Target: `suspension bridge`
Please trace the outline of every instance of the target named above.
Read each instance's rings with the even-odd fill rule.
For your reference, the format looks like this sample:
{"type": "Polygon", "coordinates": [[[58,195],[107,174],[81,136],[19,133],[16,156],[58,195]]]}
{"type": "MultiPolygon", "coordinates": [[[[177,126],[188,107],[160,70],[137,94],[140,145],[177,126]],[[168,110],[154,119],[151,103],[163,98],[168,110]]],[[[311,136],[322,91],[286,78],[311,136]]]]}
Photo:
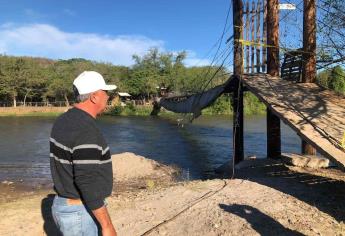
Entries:
{"type": "MultiPolygon", "coordinates": [[[[301,153],[307,155],[314,155],[318,152],[345,170],[345,97],[316,84],[317,69],[323,68],[317,65],[316,52],[316,23],[326,25],[316,17],[316,9],[326,10],[316,4],[316,0],[303,0],[303,10],[300,6],[302,1],[297,4],[293,4],[303,15],[303,47],[293,50],[283,47],[279,39],[279,22],[285,18],[289,13],[279,19],[279,5],[278,0],[256,1],[243,3],[242,0],[232,0],[233,16],[233,35],[226,40],[227,45],[232,42],[231,50],[225,49],[218,56],[222,61],[219,68],[224,67],[224,63],[228,56],[233,52],[233,74],[227,82],[207,90],[203,89],[200,93],[185,96],[161,98],[158,105],[173,111],[183,113],[193,113],[197,117],[202,109],[208,106],[223,93],[232,93],[234,114],[233,121],[233,136],[234,162],[238,163],[244,159],[243,110],[243,91],[250,91],[260,99],[267,107],[267,157],[276,159],[281,157],[281,145],[280,120],[292,128],[301,137],[301,153]],[[280,57],[279,51],[283,52],[284,58],[280,57]]],[[[344,57],[340,50],[336,50],[339,57],[327,62],[327,66],[340,62],[344,62],[344,57]]],[[[331,31],[345,39],[344,34],[330,27],[331,31]]],[[[220,39],[222,41],[227,30],[225,26],[220,39]]],[[[212,61],[216,59],[220,47],[218,47],[216,55],[212,61]]],[[[217,73],[215,73],[210,80],[214,78],[217,73]]],[[[229,11],[226,20],[228,21],[229,11]]]]}

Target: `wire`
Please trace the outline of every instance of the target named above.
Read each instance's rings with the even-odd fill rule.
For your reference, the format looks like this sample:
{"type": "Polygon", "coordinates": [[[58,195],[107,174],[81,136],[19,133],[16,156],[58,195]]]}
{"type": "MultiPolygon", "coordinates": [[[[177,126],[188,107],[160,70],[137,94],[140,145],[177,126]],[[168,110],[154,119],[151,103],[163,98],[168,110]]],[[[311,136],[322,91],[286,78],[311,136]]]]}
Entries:
{"type": "Polygon", "coordinates": [[[216,46],[218,43],[218,47],[214,56],[205,74],[204,71],[202,71],[200,77],[207,77],[210,71],[210,69],[218,56],[218,53],[220,49],[222,42],[224,38],[225,33],[230,29],[228,28],[227,30],[226,28],[228,21],[228,20],[230,13],[231,8],[231,4],[230,4],[227,11],[225,22],[222,33],[220,37],[217,41],[213,46],[211,50],[208,51],[211,52],[216,46]]]}
{"type": "Polygon", "coordinates": [[[324,5],[328,5],[326,6],[331,7],[340,12],[344,14],[345,16],[345,11],[342,10],[329,3],[327,3],[327,2],[323,0],[318,0],[321,1],[324,5]]]}
{"type": "MultiPolygon", "coordinates": [[[[211,197],[215,195],[227,187],[229,183],[227,181],[223,180],[224,184],[218,189],[214,191],[209,191],[200,197],[195,200],[190,204],[186,207],[170,218],[166,220],[164,220],[143,233],[141,236],[146,236],[148,235],[161,226],[172,221],[177,218],[177,217],[191,208],[200,202],[211,197]]],[[[241,184],[243,181],[240,183],[241,184]]]]}
{"type": "MultiPolygon", "coordinates": [[[[332,27],[331,27],[322,21],[318,19],[315,20],[322,24],[326,26],[331,30],[334,32],[335,32],[345,38],[345,35],[339,31],[335,29],[332,27]]],[[[303,10],[299,8],[298,8],[297,4],[296,7],[298,10],[303,12],[303,10]]],[[[287,1],[287,3],[292,4],[291,2],[287,1]]]]}

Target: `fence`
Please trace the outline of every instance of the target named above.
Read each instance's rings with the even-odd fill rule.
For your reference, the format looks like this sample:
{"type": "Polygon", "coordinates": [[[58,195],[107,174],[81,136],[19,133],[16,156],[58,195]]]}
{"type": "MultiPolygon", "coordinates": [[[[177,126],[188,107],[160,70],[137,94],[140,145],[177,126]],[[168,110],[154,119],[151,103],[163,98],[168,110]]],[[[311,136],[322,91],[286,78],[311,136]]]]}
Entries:
{"type": "Polygon", "coordinates": [[[259,0],[250,2],[250,1],[245,2],[244,6],[245,6],[243,17],[244,28],[242,38],[242,43],[244,51],[244,71],[247,73],[266,72],[267,56],[267,40],[266,36],[267,32],[267,26],[266,22],[267,14],[267,5],[265,0],[259,0]]]}
{"type": "MultiPolygon", "coordinates": [[[[66,107],[66,102],[64,101],[57,101],[53,102],[26,102],[24,105],[24,102],[17,102],[16,105],[18,107],[66,107]]],[[[152,106],[152,101],[140,100],[130,100],[129,102],[136,106],[152,106]]],[[[0,102],[0,107],[13,107],[13,102],[0,102]]],[[[74,101],[69,101],[69,104],[70,106],[74,104],[76,102],[74,101]]],[[[112,102],[110,101],[109,100],[107,106],[112,106],[112,102]]]]}
{"type": "MultiPolygon", "coordinates": [[[[66,107],[66,102],[64,101],[57,101],[53,102],[25,102],[27,103],[21,102],[16,102],[16,106],[19,107],[66,107]]],[[[0,107],[13,107],[14,102],[0,102],[0,107]]],[[[74,104],[74,101],[70,101],[69,104],[72,105],[74,104]]]]}

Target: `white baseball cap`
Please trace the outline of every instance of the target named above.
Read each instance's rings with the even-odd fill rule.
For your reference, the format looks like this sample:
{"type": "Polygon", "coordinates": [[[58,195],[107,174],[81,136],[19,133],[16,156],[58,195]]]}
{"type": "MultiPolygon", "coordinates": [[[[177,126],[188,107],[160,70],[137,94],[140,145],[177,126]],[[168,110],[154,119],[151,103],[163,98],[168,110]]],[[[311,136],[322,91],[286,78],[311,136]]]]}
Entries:
{"type": "Polygon", "coordinates": [[[94,92],[98,90],[113,90],[117,88],[117,86],[115,85],[107,85],[103,77],[100,73],[93,71],[84,71],[74,80],[73,84],[76,88],[77,89],[79,94],[86,94],[94,92]]]}

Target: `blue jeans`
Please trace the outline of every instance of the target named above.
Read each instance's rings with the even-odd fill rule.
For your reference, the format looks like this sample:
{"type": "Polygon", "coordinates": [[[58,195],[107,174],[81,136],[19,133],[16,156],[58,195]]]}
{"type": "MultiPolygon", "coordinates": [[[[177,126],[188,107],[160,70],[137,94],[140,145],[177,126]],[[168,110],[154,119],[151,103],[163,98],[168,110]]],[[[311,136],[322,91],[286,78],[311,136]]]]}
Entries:
{"type": "Polygon", "coordinates": [[[52,215],[55,223],[59,229],[63,236],[98,236],[98,228],[95,222],[83,204],[77,205],[70,205],[67,203],[67,199],[56,195],[53,202],[52,209],[52,215]]]}

